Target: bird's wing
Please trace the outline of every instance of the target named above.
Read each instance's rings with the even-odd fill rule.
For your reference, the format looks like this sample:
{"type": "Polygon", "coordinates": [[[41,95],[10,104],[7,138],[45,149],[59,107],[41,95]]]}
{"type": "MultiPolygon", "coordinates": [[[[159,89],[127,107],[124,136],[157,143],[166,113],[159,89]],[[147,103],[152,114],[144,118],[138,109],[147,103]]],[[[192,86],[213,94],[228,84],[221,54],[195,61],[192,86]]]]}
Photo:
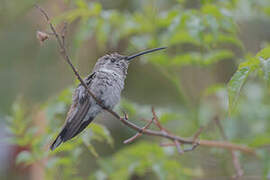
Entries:
{"type": "MultiPolygon", "coordinates": [[[[72,138],[78,134],[91,122],[94,117],[89,117],[89,119],[85,119],[86,116],[91,104],[89,96],[86,91],[84,87],[80,84],[76,89],[73,95],[73,97],[72,104],[67,114],[67,116],[65,124],[62,130],[51,146],[52,151],[54,149],[62,143],[72,138]]],[[[92,73],[84,80],[88,87],[91,83],[91,82],[95,75],[95,73],[92,73]]]]}

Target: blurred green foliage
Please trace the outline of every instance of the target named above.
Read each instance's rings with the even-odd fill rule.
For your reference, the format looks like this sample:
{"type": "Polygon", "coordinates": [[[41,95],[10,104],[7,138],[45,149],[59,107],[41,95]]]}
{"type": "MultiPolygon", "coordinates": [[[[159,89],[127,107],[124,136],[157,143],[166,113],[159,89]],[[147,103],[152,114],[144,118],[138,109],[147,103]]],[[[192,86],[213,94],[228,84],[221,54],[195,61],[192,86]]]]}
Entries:
{"type": "MultiPolygon", "coordinates": [[[[163,106],[156,108],[162,124],[181,136],[190,136],[201,126],[206,126],[216,115],[221,119],[226,133],[230,141],[256,148],[259,159],[253,159],[241,154],[240,159],[247,176],[255,172],[257,177],[266,179],[270,173],[269,149],[264,148],[270,144],[270,100],[269,95],[270,47],[266,44],[258,54],[247,51],[239,35],[239,28],[237,22],[237,12],[242,6],[251,8],[250,13],[257,13],[261,16],[269,18],[270,3],[266,0],[253,1],[235,0],[212,0],[194,1],[180,0],[171,2],[163,1],[141,1],[133,2],[134,8],[122,10],[107,7],[105,2],[78,0],[70,1],[66,0],[65,5],[69,8],[53,19],[53,23],[58,24],[66,21],[75,26],[72,46],[75,50],[74,54],[89,41],[93,41],[101,53],[108,49],[116,49],[120,48],[125,52],[132,52],[153,47],[168,46],[168,50],[164,52],[150,55],[142,58],[155,67],[157,71],[171,83],[177,93],[175,106],[163,106]],[[181,77],[181,72],[190,67],[206,69],[212,68],[226,61],[231,62],[238,67],[228,82],[224,81],[209,84],[195,97],[183,86],[185,77],[181,77]]],[[[103,125],[94,123],[80,136],[69,142],[64,144],[54,152],[48,152],[47,146],[59,131],[71,101],[73,87],[62,91],[59,95],[30,110],[22,99],[17,100],[13,105],[11,114],[6,119],[8,130],[12,136],[7,139],[10,143],[26,148],[17,155],[16,160],[17,164],[31,165],[45,159],[46,179],[54,179],[60,176],[63,179],[162,179],[184,179],[205,178],[213,176],[231,176],[233,172],[230,160],[221,159],[219,163],[226,162],[220,174],[215,174],[212,169],[203,168],[202,161],[207,161],[207,155],[218,159],[225,156],[226,151],[222,150],[210,149],[206,152],[197,150],[203,154],[198,158],[196,152],[186,153],[187,159],[180,157],[173,147],[165,148],[159,147],[157,140],[146,138],[131,145],[118,146],[120,140],[113,137],[112,132],[103,125]],[[45,122],[43,133],[39,133],[36,123],[41,120],[35,116],[40,111],[45,122]],[[100,148],[100,144],[108,144],[113,150],[109,155],[100,148]],[[91,162],[84,168],[85,155],[89,151],[91,155],[91,162]]],[[[124,98],[117,108],[118,112],[127,111],[131,120],[138,120],[142,118],[151,118],[150,105],[139,105],[124,98]]],[[[208,139],[221,140],[222,136],[216,128],[213,128],[202,133],[201,138],[208,139]]],[[[124,131],[124,126],[114,131],[124,131]]],[[[136,121],[142,125],[143,121],[136,121]]],[[[168,95],[164,91],[163,96],[168,95]]],[[[128,135],[135,133],[131,131],[128,135]]]]}

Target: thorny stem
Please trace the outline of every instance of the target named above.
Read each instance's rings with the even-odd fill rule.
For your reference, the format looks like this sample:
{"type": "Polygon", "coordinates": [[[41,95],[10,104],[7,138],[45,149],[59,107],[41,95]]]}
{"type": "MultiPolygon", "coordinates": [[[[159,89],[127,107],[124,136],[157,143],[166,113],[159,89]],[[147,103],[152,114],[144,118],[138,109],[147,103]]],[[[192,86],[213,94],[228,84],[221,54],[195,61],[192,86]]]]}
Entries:
{"type": "MultiPolygon", "coordinates": [[[[36,4],[35,6],[42,14],[45,18],[50,27],[50,28],[58,43],[60,49],[60,53],[64,59],[68,64],[77,78],[90,96],[106,111],[108,112],[117,119],[121,121],[122,123],[136,131],[140,134],[142,134],[161,137],[172,141],[173,146],[177,147],[178,151],[182,152],[191,151],[195,149],[199,145],[209,147],[213,147],[226,149],[233,150],[238,150],[244,152],[244,153],[255,154],[254,150],[250,148],[245,146],[239,145],[224,141],[219,141],[201,140],[197,141],[193,139],[189,139],[183,138],[179,136],[174,135],[163,128],[159,122],[153,107],[152,110],[153,120],[160,129],[160,131],[153,130],[147,129],[150,125],[146,126],[142,128],[133,123],[128,120],[127,114],[124,114],[124,118],[114,111],[105,107],[102,103],[91,91],[87,86],[72,63],[65,46],[65,35],[66,29],[65,25],[61,36],[59,35],[51,22],[49,17],[45,10],[44,10],[36,4]],[[179,150],[179,144],[188,144],[193,146],[189,149],[185,150],[179,150]]],[[[135,135],[135,139],[141,135],[135,135]]]]}

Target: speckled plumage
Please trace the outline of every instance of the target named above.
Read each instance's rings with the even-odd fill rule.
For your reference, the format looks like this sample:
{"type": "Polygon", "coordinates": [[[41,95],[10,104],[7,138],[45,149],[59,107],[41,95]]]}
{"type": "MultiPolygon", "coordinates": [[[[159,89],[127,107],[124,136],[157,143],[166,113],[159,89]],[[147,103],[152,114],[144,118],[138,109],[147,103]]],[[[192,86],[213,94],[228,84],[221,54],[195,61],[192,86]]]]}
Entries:
{"type": "MultiPolygon", "coordinates": [[[[110,54],[99,58],[91,74],[87,76],[84,80],[86,84],[94,95],[98,99],[104,104],[102,105],[112,110],[114,106],[119,102],[121,93],[124,87],[124,83],[127,73],[128,67],[130,60],[142,55],[156,51],[161,50],[166,48],[162,47],[144,51],[130,56],[123,56],[117,53],[110,54]]],[[[91,122],[96,116],[96,115],[102,111],[102,107],[88,94],[84,87],[80,84],[76,89],[73,96],[72,104],[67,115],[65,124],[61,131],[49,149],[53,150],[57,147],[62,143],[74,137],[84,130],[91,122]]]]}
{"type": "MultiPolygon", "coordinates": [[[[116,53],[110,55],[106,55],[100,58],[97,62],[94,68],[92,73],[87,77],[84,80],[91,91],[103,104],[107,108],[111,109],[119,102],[121,93],[124,87],[124,81],[126,77],[129,61],[126,60],[126,56],[122,56],[116,53]]],[[[96,116],[102,109],[91,96],[87,95],[85,88],[80,84],[76,89],[73,96],[72,104],[67,115],[66,121],[64,126],[62,130],[54,142],[51,146],[52,151],[53,150],[62,143],[74,137],[87,127],[87,126],[96,116]]]]}

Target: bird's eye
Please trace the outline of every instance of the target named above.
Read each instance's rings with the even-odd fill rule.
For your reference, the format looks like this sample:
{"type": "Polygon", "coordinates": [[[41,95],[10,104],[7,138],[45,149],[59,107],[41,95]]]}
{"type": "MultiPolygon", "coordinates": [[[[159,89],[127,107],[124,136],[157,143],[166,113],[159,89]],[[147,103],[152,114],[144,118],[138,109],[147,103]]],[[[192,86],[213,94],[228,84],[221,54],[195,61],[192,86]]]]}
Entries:
{"type": "Polygon", "coordinates": [[[115,59],[111,59],[111,62],[114,63],[115,61],[115,59]]]}

